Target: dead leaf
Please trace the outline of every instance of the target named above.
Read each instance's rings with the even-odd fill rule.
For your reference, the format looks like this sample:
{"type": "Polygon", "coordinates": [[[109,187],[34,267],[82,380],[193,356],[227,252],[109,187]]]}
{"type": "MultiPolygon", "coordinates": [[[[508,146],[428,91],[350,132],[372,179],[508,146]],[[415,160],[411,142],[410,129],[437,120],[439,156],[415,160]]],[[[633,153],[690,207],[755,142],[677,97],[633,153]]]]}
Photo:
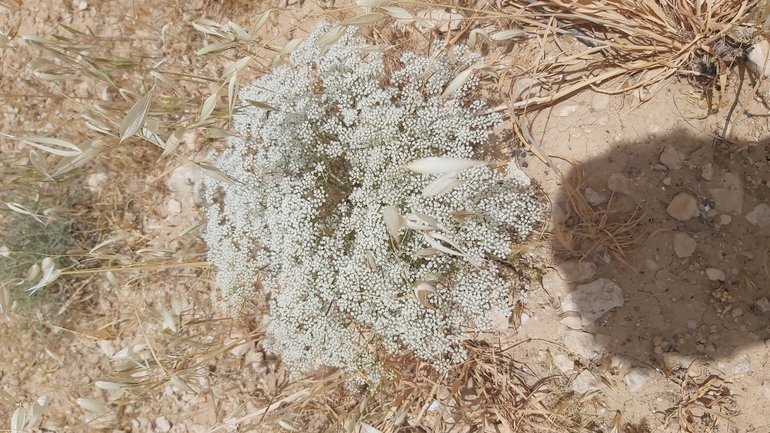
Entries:
{"type": "Polygon", "coordinates": [[[389,233],[394,240],[398,243],[399,241],[399,229],[404,226],[404,219],[400,214],[397,208],[393,206],[386,206],[383,210],[383,215],[386,226],[389,233]]]}
{"type": "Polygon", "coordinates": [[[451,96],[454,92],[462,87],[468,80],[473,73],[474,67],[470,67],[459,73],[447,86],[441,96],[443,97],[447,97],[451,96]]]}
{"type": "Polygon", "coordinates": [[[120,142],[133,135],[142,127],[144,126],[150,106],[150,103],[154,87],[141,98],[137,101],[127,113],[125,117],[121,123],[119,132],[120,142]]]}
{"type": "Polygon", "coordinates": [[[487,164],[483,161],[460,158],[436,157],[429,157],[415,160],[401,167],[422,174],[442,174],[454,172],[459,172],[466,169],[487,164]]]}

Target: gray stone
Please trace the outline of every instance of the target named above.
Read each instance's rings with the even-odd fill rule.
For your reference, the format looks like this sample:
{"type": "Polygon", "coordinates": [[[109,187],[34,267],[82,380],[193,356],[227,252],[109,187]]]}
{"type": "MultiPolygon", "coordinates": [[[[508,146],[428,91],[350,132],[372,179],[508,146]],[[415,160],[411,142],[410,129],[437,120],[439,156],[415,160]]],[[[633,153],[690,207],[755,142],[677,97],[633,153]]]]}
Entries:
{"type": "Polygon", "coordinates": [[[705,180],[712,180],[714,173],[713,164],[711,163],[706,163],[701,169],[701,177],[705,180]]]}
{"type": "Polygon", "coordinates": [[[568,316],[564,318],[559,322],[570,329],[581,330],[583,325],[581,319],[577,314],[573,316],[568,316]]]}
{"type": "Polygon", "coordinates": [[[717,268],[710,267],[705,270],[705,271],[707,278],[712,281],[725,281],[726,275],[725,277],[725,273],[721,270],[717,268]]]}
{"type": "Polygon", "coordinates": [[[647,383],[654,375],[655,371],[650,368],[632,368],[624,377],[624,381],[629,392],[636,393],[643,389],[647,383]]]}
{"type": "Polygon", "coordinates": [[[731,370],[734,374],[744,374],[748,372],[750,368],[748,364],[746,363],[738,363],[733,366],[731,370]]]}
{"type": "Polygon", "coordinates": [[[680,152],[672,146],[667,146],[662,153],[660,157],[660,163],[664,165],[669,169],[678,169],[682,167],[686,158],[684,154],[680,152]]]}
{"type": "Polygon", "coordinates": [[[567,218],[567,214],[565,210],[557,203],[553,203],[551,211],[553,224],[560,225],[564,224],[567,218]]]}
{"type": "Polygon", "coordinates": [[[756,305],[760,312],[763,313],[770,311],[770,302],[767,297],[762,297],[756,301],[756,305]]]}
{"type": "Polygon", "coordinates": [[[674,234],[673,238],[673,242],[674,248],[676,254],[679,258],[683,258],[690,257],[694,252],[696,248],[696,240],[684,232],[679,231],[674,234]]]}
{"type": "Polygon", "coordinates": [[[586,200],[589,204],[594,207],[599,205],[603,203],[607,200],[606,196],[595,190],[589,187],[584,189],[584,196],[586,200]]]}
{"type": "Polygon", "coordinates": [[[700,215],[696,199],[687,193],[680,193],[675,196],[667,208],[669,215],[680,221],[687,221],[692,218],[696,217],[700,215]]]}
{"type": "Polygon", "coordinates": [[[594,357],[597,353],[601,351],[601,348],[597,342],[596,338],[593,334],[577,330],[566,330],[564,338],[564,343],[567,348],[573,352],[585,358],[590,359],[594,357]]]}
{"type": "Polygon", "coordinates": [[[568,293],[562,301],[562,308],[563,312],[572,311],[579,313],[581,320],[582,326],[588,326],[607,312],[613,308],[623,305],[624,301],[623,293],[621,288],[611,280],[603,279],[599,279],[589,284],[579,285],[568,293]]]}
{"type": "Polygon", "coordinates": [[[573,288],[574,285],[560,277],[557,271],[553,270],[544,273],[542,280],[542,284],[545,291],[547,291],[550,296],[559,297],[566,293],[573,288]]]}
{"type": "Polygon", "coordinates": [[[770,61],[767,54],[770,50],[770,42],[769,42],[763,38],[751,47],[748,53],[747,65],[755,74],[760,74],[765,78],[770,78],[770,61]]]}
{"type": "Polygon", "coordinates": [[[167,202],[167,210],[168,214],[173,215],[175,215],[181,213],[182,209],[182,207],[181,203],[177,200],[173,199],[169,199],[167,202]]]}
{"type": "Polygon", "coordinates": [[[553,358],[554,365],[563,373],[570,373],[574,372],[574,361],[568,356],[564,354],[556,354],[553,358]]]}
{"type": "Polygon", "coordinates": [[[182,209],[188,210],[195,206],[202,206],[204,201],[200,190],[194,187],[201,180],[201,169],[192,164],[187,164],[174,169],[171,173],[166,183],[169,189],[172,193],[172,197],[181,203],[182,209]]]}
{"type": "Polygon", "coordinates": [[[586,393],[592,391],[598,391],[602,389],[602,384],[596,379],[594,375],[587,370],[583,370],[574,380],[572,386],[573,391],[577,393],[586,393]]]}
{"type": "Polygon", "coordinates": [[[628,185],[628,180],[626,176],[621,173],[614,173],[608,178],[607,185],[611,191],[621,193],[628,195],[630,191],[628,185]]]}
{"type": "Polygon", "coordinates": [[[610,95],[604,93],[600,93],[596,92],[593,97],[591,104],[592,109],[597,112],[601,112],[607,109],[609,105],[610,101],[610,95]]]}
{"type": "Polygon", "coordinates": [[[669,369],[680,368],[688,369],[693,362],[691,357],[683,355],[677,352],[667,352],[662,354],[663,360],[664,365],[669,369]]]}
{"type": "Polygon", "coordinates": [[[161,432],[169,432],[171,429],[171,424],[169,420],[164,416],[162,416],[154,420],[155,428],[155,430],[161,432]]]}
{"type": "Polygon", "coordinates": [[[596,265],[590,261],[566,261],[557,263],[554,267],[555,267],[560,277],[565,281],[574,282],[585,280],[594,277],[596,270],[596,265]]]}
{"type": "Polygon", "coordinates": [[[750,223],[762,229],[770,228],[770,206],[764,203],[758,205],[750,212],[746,216],[746,220],[750,223]]]}

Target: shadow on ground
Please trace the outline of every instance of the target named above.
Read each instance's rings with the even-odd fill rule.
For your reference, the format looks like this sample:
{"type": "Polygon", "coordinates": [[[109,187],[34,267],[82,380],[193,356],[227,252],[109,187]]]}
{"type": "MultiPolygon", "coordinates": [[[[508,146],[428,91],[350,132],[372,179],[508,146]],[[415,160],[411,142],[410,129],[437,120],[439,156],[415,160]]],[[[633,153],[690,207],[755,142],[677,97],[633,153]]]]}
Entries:
{"type": "MultiPolygon", "coordinates": [[[[569,263],[545,273],[543,284],[550,295],[560,301],[563,313],[562,328],[565,346],[588,359],[601,352],[633,360],[637,364],[658,368],[687,367],[694,359],[723,361],[735,373],[743,373],[751,360],[743,353],[770,338],[768,323],[770,316],[770,274],[768,270],[770,215],[758,218],[759,226],[746,220],[757,205],[770,201],[769,145],[743,146],[721,142],[704,134],[695,135],[689,130],[679,130],[666,135],[652,136],[646,142],[617,144],[612,152],[583,163],[587,178],[587,186],[599,194],[594,196],[582,189],[583,194],[599,202],[603,195],[607,200],[592,207],[597,211],[605,210],[611,201],[610,222],[628,219],[639,202],[647,216],[634,228],[639,234],[648,221],[650,233],[656,232],[644,246],[625,256],[625,262],[613,260],[609,244],[582,260],[583,265],[569,269],[576,256],[566,252],[559,242],[553,241],[557,259],[569,263]],[[689,194],[697,203],[697,209],[687,221],[675,220],[666,209],[678,194],[689,194]],[[661,165],[662,152],[668,152],[668,167],[661,165]],[[619,192],[614,193],[608,187],[608,180],[619,192]],[[611,305],[621,303],[600,316],[611,305]],[[681,167],[677,168],[676,159],[681,159],[681,167]]],[[[566,216],[566,226],[575,228],[581,221],[574,213],[566,216]]],[[[563,188],[553,201],[566,210],[566,194],[563,188]]],[[[558,164],[565,169],[570,164],[558,164]]]]}

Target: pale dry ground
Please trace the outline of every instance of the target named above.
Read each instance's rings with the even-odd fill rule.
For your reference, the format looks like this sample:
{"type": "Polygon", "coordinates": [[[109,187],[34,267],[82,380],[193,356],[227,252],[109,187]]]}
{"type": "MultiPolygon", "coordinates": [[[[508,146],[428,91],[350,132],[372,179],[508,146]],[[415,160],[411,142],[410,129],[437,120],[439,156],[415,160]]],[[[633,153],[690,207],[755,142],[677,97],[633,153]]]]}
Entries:
{"type": "MultiPolygon", "coordinates": [[[[200,174],[175,170],[185,162],[175,158],[158,159],[162,151],[147,143],[133,141],[122,147],[113,144],[95,160],[83,176],[72,180],[81,198],[70,214],[79,221],[79,248],[87,251],[106,240],[117,239],[97,252],[102,256],[97,266],[109,269],[139,266],[140,272],[115,272],[115,280],[110,282],[103,271],[88,276],[63,298],[69,308],[44,302],[31,311],[19,309],[0,325],[1,387],[27,407],[39,397],[46,396],[51,404],[37,427],[51,431],[85,431],[103,427],[119,431],[150,431],[168,419],[176,431],[208,431],[230,417],[239,417],[263,407],[282,391],[285,375],[276,370],[275,362],[254,347],[261,308],[257,301],[246,308],[242,319],[228,319],[212,301],[211,270],[202,265],[180,266],[205,260],[205,247],[194,234],[179,235],[199,217],[189,180],[200,174]],[[108,360],[119,350],[135,344],[145,344],[163,363],[165,371],[185,373],[179,377],[195,392],[185,392],[165,381],[98,419],[76,404],[77,398],[89,398],[105,403],[127,397],[124,391],[104,391],[93,384],[110,376],[116,365],[108,360]],[[229,344],[246,343],[230,352],[229,344]]],[[[3,50],[0,78],[0,131],[20,136],[48,134],[79,143],[89,133],[79,116],[87,105],[104,97],[116,101],[121,97],[102,82],[81,76],[46,84],[34,79],[25,66],[31,57],[42,55],[21,42],[20,35],[67,35],[58,24],[93,32],[109,57],[146,53],[149,58],[139,60],[144,67],[113,73],[120,86],[141,93],[140,83],[149,67],[163,63],[162,70],[176,80],[181,96],[197,98],[206,87],[189,77],[217,78],[224,67],[217,61],[198,61],[194,52],[203,45],[200,35],[188,23],[197,18],[247,20],[267,8],[251,2],[150,2],[83,2],[25,1],[20,9],[0,7],[0,29],[14,39],[17,50],[3,50]],[[165,25],[165,40],[160,32],[165,25]]],[[[179,152],[189,159],[204,160],[210,141],[192,132],[184,136],[179,152]]],[[[26,151],[10,140],[0,139],[5,159],[24,163],[26,151]]],[[[1,407],[2,430],[9,428],[14,407],[1,407]]],[[[166,375],[157,369],[160,380],[166,375]]]]}
{"type": "MultiPolygon", "coordinates": [[[[764,144],[748,146],[712,145],[711,138],[697,131],[718,132],[725,109],[708,117],[699,106],[699,96],[687,82],[672,81],[650,90],[652,97],[645,105],[632,95],[604,98],[592,93],[579,94],[550,109],[528,112],[523,118],[548,154],[585,163],[591,187],[607,196],[606,179],[616,171],[629,179],[629,193],[617,199],[618,209],[630,209],[643,199],[654,229],[687,231],[698,241],[694,257],[683,260],[672,253],[671,232],[658,233],[642,251],[627,257],[627,267],[598,262],[597,277],[613,279],[622,287],[627,302],[584,330],[609,336],[601,349],[605,356],[588,360],[565,348],[558,300],[573,285],[554,276],[550,244],[533,248],[531,264],[546,275],[547,294],[535,281],[522,296],[521,322],[482,339],[516,348],[509,353],[519,371],[534,377],[559,376],[550,386],[567,393],[576,374],[588,370],[598,381],[598,392],[568,398],[583,409],[580,415],[567,412],[593,431],[609,431],[620,413],[620,424],[646,425],[650,431],[683,431],[690,424],[695,431],[766,431],[770,406],[761,385],[768,380],[767,315],[756,308],[754,301],[769,294],[764,253],[769,238],[744,220],[747,212],[770,196],[768,186],[767,154],[764,144]],[[745,188],[744,206],[727,225],[716,224],[719,213],[678,224],[664,211],[674,192],[687,191],[708,205],[710,185],[700,177],[701,166],[709,162],[723,172],[737,173],[745,188]],[[711,301],[720,285],[705,278],[704,267],[720,267],[728,276],[731,310],[741,309],[741,315],[720,317],[711,301]],[[681,169],[663,170],[655,166],[665,145],[672,145],[691,158],[681,169]],[[651,379],[640,392],[629,392],[623,379],[631,367],[652,367],[651,379]],[[695,362],[690,370],[672,368],[664,362],[664,352],[690,356],[695,362]],[[562,354],[573,365],[562,371],[552,359],[562,354]],[[701,401],[688,400],[701,389],[701,401]],[[741,278],[745,273],[755,284],[746,284],[741,278]]],[[[0,325],[0,387],[27,405],[44,394],[51,404],[38,426],[49,431],[208,431],[231,419],[249,417],[243,425],[258,421],[258,410],[297,391],[278,362],[251,343],[217,352],[224,344],[258,340],[265,300],[255,300],[238,319],[227,318],[210,300],[212,270],[200,266],[179,267],[174,264],[202,262],[205,249],[192,233],[177,237],[198,215],[193,196],[169,188],[170,176],[182,161],[159,157],[161,151],[147,143],[131,142],[102,154],[78,181],[85,196],[73,215],[84,220],[81,247],[87,250],[116,235],[121,239],[105,251],[100,266],[119,267],[140,264],[150,271],[116,272],[117,284],[110,282],[103,273],[93,274],[69,299],[70,307],[58,317],[59,305],[40,304],[41,316],[27,311],[0,325]],[[108,377],[115,366],[108,358],[133,343],[147,345],[169,373],[176,372],[193,393],[166,381],[97,420],[75,403],[81,397],[108,403],[127,396],[124,392],[97,389],[93,383],[108,377]]],[[[266,5],[246,1],[76,2],[25,2],[20,11],[0,11],[0,32],[48,36],[59,23],[114,38],[116,56],[139,51],[152,54],[149,65],[167,57],[164,72],[219,77],[223,63],[194,59],[203,39],[187,23],[201,17],[247,25],[266,5]],[[158,30],[167,24],[170,43],[164,45],[158,30]]],[[[46,132],[77,142],[84,134],[73,120],[86,102],[100,98],[103,88],[94,81],[78,77],[68,82],[40,85],[24,67],[32,55],[24,46],[14,51],[4,50],[0,85],[0,131],[21,135],[46,132]]],[[[749,107],[750,118],[737,122],[734,131],[740,139],[767,143],[767,106],[760,100],[749,107]]],[[[555,202],[564,193],[552,170],[528,153],[525,169],[555,202]]],[[[299,12],[287,14],[272,29],[310,28],[322,12],[308,3],[299,12]]],[[[186,157],[200,162],[210,145],[203,135],[189,134],[181,148],[186,157]]],[[[182,80],[183,93],[199,98],[207,96],[200,84],[182,80]]],[[[541,47],[535,43],[508,55],[524,62],[541,47]]],[[[119,74],[123,86],[139,92],[139,77],[119,74]]],[[[0,428],[8,428],[13,408],[0,407],[0,428]]],[[[18,155],[18,145],[0,138],[4,155],[18,155]]],[[[552,50],[579,49],[573,39],[545,47],[552,50]]],[[[555,161],[565,174],[570,168],[561,158],[555,161]]],[[[759,95],[768,94],[763,83],[759,95]]]]}

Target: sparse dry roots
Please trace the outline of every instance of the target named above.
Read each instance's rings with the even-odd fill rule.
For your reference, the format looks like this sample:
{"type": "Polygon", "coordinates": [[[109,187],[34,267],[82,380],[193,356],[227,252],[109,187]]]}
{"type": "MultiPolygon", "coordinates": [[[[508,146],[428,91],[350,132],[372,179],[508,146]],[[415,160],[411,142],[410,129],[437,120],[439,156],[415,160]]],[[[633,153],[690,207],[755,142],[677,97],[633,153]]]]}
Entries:
{"type": "Polygon", "coordinates": [[[514,83],[521,79],[534,79],[545,90],[544,94],[516,102],[515,108],[546,106],[567,96],[588,88],[604,93],[617,94],[642,89],[640,94],[642,101],[648,97],[644,90],[674,75],[692,77],[709,92],[717,83],[724,87],[730,66],[747,56],[749,48],[757,41],[764,27],[768,6],[763,2],[747,0],[733,0],[709,2],[696,2],[680,0],[644,1],[617,0],[608,2],[549,0],[543,1],[511,0],[503,3],[499,20],[522,29],[525,34],[539,34],[540,44],[557,36],[571,36],[586,48],[567,50],[562,54],[537,61],[535,67],[523,68],[511,64],[501,76],[499,85],[508,74],[514,83]]]}
{"type": "Polygon", "coordinates": [[[568,178],[562,178],[562,187],[566,197],[566,214],[562,221],[555,224],[554,236],[569,257],[583,260],[598,256],[606,261],[628,266],[625,258],[626,254],[634,251],[642,246],[660,230],[651,231],[650,221],[640,203],[631,211],[612,208],[615,195],[611,195],[606,206],[600,209],[594,209],[587,201],[582,191],[587,183],[587,177],[580,163],[573,162],[574,168],[568,178]]]}
{"type": "Polygon", "coordinates": [[[492,346],[479,341],[467,341],[465,345],[469,359],[444,373],[438,373],[429,363],[407,356],[385,360],[386,367],[392,372],[390,380],[374,392],[362,390],[350,390],[339,372],[326,371],[326,380],[307,379],[308,394],[273,413],[262,425],[277,425],[280,420],[304,431],[379,431],[383,432],[414,431],[511,431],[564,432],[578,427],[581,420],[579,409],[586,401],[572,398],[568,379],[561,375],[538,377],[524,364],[515,360],[510,350],[492,346]]]}
{"type": "Polygon", "coordinates": [[[667,425],[676,421],[681,431],[691,433],[699,433],[707,431],[715,431],[717,424],[730,421],[731,417],[739,414],[735,408],[735,401],[726,381],[717,376],[713,375],[699,381],[685,373],[683,380],[679,381],[681,392],[681,400],[678,405],[670,408],[665,411],[667,425]]]}

